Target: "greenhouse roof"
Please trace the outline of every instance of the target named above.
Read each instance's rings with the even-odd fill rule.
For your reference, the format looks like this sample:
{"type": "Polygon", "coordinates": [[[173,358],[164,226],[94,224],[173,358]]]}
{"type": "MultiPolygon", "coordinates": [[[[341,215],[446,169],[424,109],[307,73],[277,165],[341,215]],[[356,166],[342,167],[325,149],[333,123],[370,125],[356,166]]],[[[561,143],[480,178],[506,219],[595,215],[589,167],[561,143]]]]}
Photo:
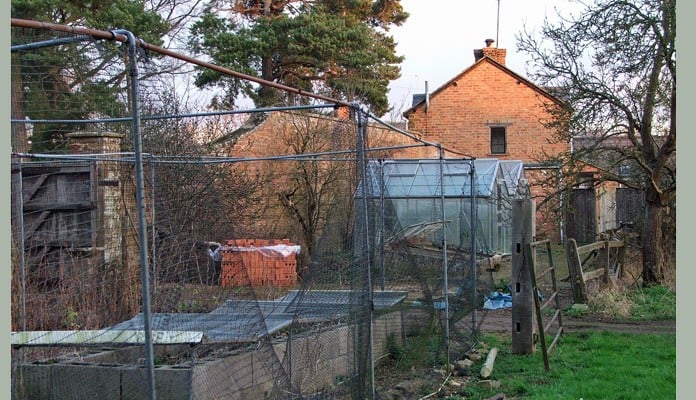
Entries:
{"type": "MultiPolygon", "coordinates": [[[[497,183],[503,184],[508,195],[514,195],[523,172],[523,166],[521,161],[503,161],[496,159],[478,159],[474,160],[408,160],[393,160],[371,161],[368,166],[369,189],[374,197],[380,196],[380,187],[384,188],[384,196],[388,198],[404,198],[417,197],[428,198],[441,196],[441,187],[446,197],[467,197],[472,195],[471,180],[472,162],[474,174],[474,195],[478,197],[489,197],[497,193],[497,183]]],[[[357,196],[361,195],[360,189],[357,196]]]]}

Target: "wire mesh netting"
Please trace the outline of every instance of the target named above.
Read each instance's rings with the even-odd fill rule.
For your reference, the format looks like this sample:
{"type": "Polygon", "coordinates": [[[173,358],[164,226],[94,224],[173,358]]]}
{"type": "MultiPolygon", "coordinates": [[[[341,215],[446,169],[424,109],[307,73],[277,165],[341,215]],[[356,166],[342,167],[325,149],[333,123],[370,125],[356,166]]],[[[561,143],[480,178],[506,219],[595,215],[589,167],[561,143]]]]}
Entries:
{"type": "Polygon", "coordinates": [[[168,56],[151,51],[146,54],[114,36],[27,27],[12,28],[12,388],[13,398],[192,398],[196,399],[293,398],[376,398],[376,366],[419,337],[432,338],[438,345],[428,349],[428,363],[443,364],[465,352],[476,340],[477,310],[492,287],[480,271],[489,257],[510,252],[510,199],[517,196],[522,164],[492,160],[403,159],[410,148],[424,145],[352,104],[349,119],[334,110],[347,104],[309,102],[270,109],[205,111],[184,102],[166,73],[168,56]]]}

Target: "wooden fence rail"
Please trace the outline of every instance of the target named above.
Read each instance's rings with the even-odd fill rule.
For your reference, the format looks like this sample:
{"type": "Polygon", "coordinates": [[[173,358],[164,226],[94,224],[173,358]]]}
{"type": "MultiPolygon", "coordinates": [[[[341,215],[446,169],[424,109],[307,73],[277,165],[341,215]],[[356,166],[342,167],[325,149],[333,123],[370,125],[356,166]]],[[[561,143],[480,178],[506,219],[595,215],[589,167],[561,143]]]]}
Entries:
{"type": "Polygon", "coordinates": [[[586,303],[588,298],[587,291],[587,282],[601,277],[604,283],[608,283],[611,277],[620,278],[622,274],[626,250],[626,240],[604,240],[578,247],[577,242],[573,239],[566,240],[566,254],[570,279],[573,291],[574,302],[582,304],[586,303]],[[611,250],[616,248],[616,252],[611,250]]]}
{"type": "Polygon", "coordinates": [[[556,277],[556,269],[554,265],[551,249],[550,239],[529,243],[526,247],[527,256],[532,284],[535,312],[537,320],[537,329],[541,346],[545,369],[546,371],[550,370],[548,354],[554,348],[563,332],[563,327],[559,294],[556,277]],[[538,280],[547,275],[551,277],[552,291],[544,304],[540,304],[540,290],[538,286],[538,280]],[[537,248],[543,246],[548,258],[548,268],[538,274],[536,270],[537,264],[537,248]],[[545,326],[542,315],[543,310],[547,309],[550,305],[554,307],[554,313],[545,326]],[[546,332],[547,334],[555,321],[557,324],[557,328],[551,344],[547,346],[546,339],[546,332]]]}

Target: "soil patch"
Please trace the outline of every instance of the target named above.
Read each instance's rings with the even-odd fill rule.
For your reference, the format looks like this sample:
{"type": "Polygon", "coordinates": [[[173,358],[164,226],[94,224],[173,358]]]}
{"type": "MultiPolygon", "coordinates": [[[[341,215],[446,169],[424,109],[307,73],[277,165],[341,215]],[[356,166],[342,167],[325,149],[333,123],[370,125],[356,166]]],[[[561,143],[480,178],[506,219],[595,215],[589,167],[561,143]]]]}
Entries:
{"type": "MultiPolygon", "coordinates": [[[[665,333],[676,334],[676,320],[644,321],[622,321],[600,318],[592,316],[582,317],[571,317],[563,315],[562,321],[565,332],[591,331],[605,331],[621,333],[635,333],[654,334],[665,333]]],[[[499,310],[480,310],[477,314],[481,333],[512,333],[512,313],[510,309],[501,309],[499,310]]]]}

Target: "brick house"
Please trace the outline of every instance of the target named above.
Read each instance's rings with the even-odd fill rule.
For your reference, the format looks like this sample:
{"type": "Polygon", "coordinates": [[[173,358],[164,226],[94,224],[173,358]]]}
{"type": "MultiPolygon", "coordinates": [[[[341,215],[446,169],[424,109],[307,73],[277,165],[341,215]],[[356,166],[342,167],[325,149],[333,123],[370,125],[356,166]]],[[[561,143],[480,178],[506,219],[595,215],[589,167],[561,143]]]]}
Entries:
{"type": "MultiPolygon", "coordinates": [[[[414,96],[414,105],[403,114],[408,121],[408,129],[428,141],[440,143],[447,149],[476,158],[495,158],[503,160],[521,160],[525,165],[525,174],[529,181],[532,195],[538,199],[537,232],[538,237],[558,238],[561,230],[558,220],[550,210],[552,204],[539,204],[549,191],[554,190],[560,176],[559,169],[546,166],[543,161],[569,150],[570,143],[558,141],[553,130],[544,125],[551,120],[550,108],[563,107],[563,102],[553,94],[506,67],[505,63],[506,49],[493,47],[493,40],[488,39],[484,48],[474,50],[474,63],[431,93],[414,96]]],[[[431,149],[424,148],[418,156],[423,157],[433,156],[431,149]]]]}
{"type": "MultiPolygon", "coordinates": [[[[255,221],[238,230],[239,234],[251,237],[276,238],[287,238],[303,247],[302,258],[312,254],[314,245],[327,225],[325,221],[331,221],[331,228],[347,225],[340,219],[349,218],[352,205],[352,192],[357,184],[355,164],[350,155],[337,156],[332,161],[307,159],[300,161],[290,159],[284,160],[282,156],[292,156],[351,151],[355,148],[356,125],[347,108],[339,108],[330,114],[292,111],[275,111],[251,117],[245,125],[218,141],[219,148],[225,155],[242,159],[259,159],[259,161],[243,162],[237,167],[239,172],[256,177],[259,201],[248,212],[258,216],[255,221]],[[314,198],[321,198],[322,202],[315,202],[314,198]]],[[[414,141],[382,126],[369,124],[367,134],[367,145],[371,147],[385,147],[403,145],[414,145],[414,141]]],[[[331,237],[338,242],[345,240],[349,232],[331,232],[331,237]]],[[[373,152],[370,157],[393,157],[393,152],[383,151],[378,154],[373,152]]]]}

